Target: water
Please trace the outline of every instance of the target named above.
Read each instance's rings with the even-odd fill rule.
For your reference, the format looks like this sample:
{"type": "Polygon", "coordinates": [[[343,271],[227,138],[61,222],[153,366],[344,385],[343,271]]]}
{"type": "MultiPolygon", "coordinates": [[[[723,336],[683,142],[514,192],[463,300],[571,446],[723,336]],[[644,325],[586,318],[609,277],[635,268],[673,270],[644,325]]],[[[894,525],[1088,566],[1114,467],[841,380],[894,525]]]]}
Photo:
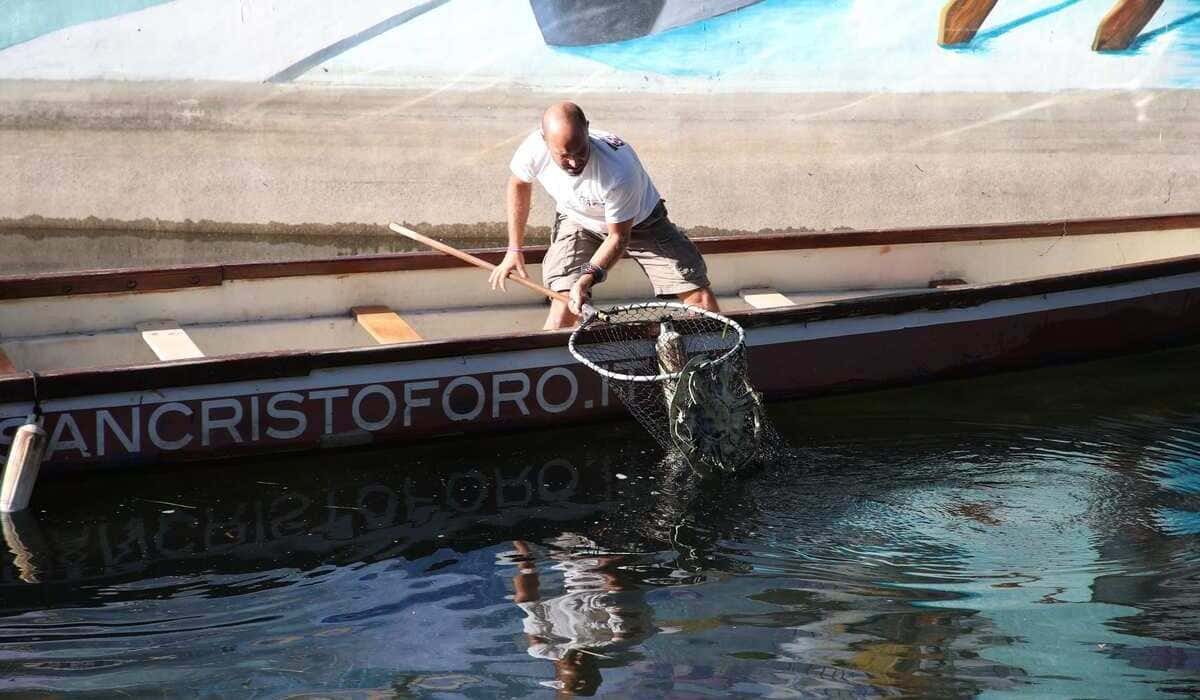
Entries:
{"type": "Polygon", "coordinates": [[[1081,366],[772,407],[776,422],[797,448],[788,463],[710,491],[679,480],[632,423],[396,450],[281,458],[192,471],[156,471],[40,485],[33,512],[6,525],[23,556],[0,556],[0,692],[75,691],[97,696],[548,697],[573,693],[636,697],[1189,697],[1200,690],[1200,348],[1081,366]]]}

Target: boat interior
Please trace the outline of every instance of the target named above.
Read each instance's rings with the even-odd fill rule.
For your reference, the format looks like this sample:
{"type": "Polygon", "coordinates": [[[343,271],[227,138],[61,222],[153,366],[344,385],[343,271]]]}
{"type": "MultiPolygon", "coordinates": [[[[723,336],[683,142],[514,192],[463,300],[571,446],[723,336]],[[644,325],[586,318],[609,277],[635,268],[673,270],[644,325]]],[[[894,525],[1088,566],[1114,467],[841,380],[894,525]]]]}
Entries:
{"type": "MultiPolygon", "coordinates": [[[[489,290],[486,272],[433,252],[332,260],[204,266],[152,270],[129,269],[0,278],[0,374],[136,365],[247,354],[322,350],[539,332],[548,303],[532,291],[510,283],[505,294],[489,290]]],[[[1107,221],[1103,227],[1070,223],[871,232],[784,235],[699,240],[722,311],[735,314],[842,302],[877,295],[922,294],[1200,255],[1200,215],[1107,221]]],[[[596,306],[647,300],[653,292],[635,263],[625,260],[596,291],[596,306]]],[[[526,270],[539,281],[541,251],[532,251],[526,270]]],[[[479,253],[494,263],[502,253],[492,250],[479,253]]]]}

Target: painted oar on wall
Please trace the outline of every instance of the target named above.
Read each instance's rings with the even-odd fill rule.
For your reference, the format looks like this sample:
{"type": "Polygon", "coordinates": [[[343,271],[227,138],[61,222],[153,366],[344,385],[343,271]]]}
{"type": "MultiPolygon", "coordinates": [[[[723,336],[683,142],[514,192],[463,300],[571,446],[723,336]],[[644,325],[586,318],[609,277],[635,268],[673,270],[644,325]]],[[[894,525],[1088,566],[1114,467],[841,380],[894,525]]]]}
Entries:
{"type": "MultiPolygon", "coordinates": [[[[391,222],[389,228],[393,231],[420,243],[470,264],[489,271],[494,270],[496,266],[478,257],[457,249],[436,239],[421,234],[395,222],[391,222]]],[[[513,275],[508,279],[552,299],[557,300],[569,305],[569,295],[553,291],[528,279],[513,275]]],[[[585,317],[596,315],[604,316],[589,304],[584,304],[582,310],[585,317]]]]}

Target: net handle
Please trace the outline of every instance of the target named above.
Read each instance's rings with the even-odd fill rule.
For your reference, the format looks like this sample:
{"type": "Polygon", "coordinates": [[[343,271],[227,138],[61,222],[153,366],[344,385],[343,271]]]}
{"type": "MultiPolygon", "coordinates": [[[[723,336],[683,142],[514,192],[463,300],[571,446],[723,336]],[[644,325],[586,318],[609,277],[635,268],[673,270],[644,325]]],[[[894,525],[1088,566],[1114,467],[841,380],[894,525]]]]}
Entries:
{"type": "MultiPolygon", "coordinates": [[[[496,266],[471,254],[412,230],[396,222],[391,222],[388,227],[393,231],[413,240],[472,265],[487,270],[494,270],[496,266]]],[[[526,287],[551,299],[559,301],[569,306],[569,295],[553,291],[530,280],[514,275],[509,275],[508,280],[526,287]]],[[[592,316],[599,316],[603,318],[604,314],[598,311],[589,304],[584,303],[581,310],[585,318],[592,316]]]]}
{"type": "MultiPolygon", "coordinates": [[[[607,310],[605,314],[613,314],[623,311],[633,311],[645,309],[657,309],[668,308],[681,310],[707,317],[735,330],[738,336],[737,341],[729,350],[718,357],[698,364],[698,368],[706,368],[727,360],[745,344],[744,330],[736,321],[717,313],[679,302],[660,302],[645,302],[615,306],[607,310]]],[[[582,355],[576,348],[576,339],[590,324],[592,318],[588,317],[571,334],[568,339],[568,348],[572,355],[590,369],[609,379],[631,382],[656,382],[680,379],[682,371],[652,375],[632,375],[619,373],[603,368],[582,355]]]]}

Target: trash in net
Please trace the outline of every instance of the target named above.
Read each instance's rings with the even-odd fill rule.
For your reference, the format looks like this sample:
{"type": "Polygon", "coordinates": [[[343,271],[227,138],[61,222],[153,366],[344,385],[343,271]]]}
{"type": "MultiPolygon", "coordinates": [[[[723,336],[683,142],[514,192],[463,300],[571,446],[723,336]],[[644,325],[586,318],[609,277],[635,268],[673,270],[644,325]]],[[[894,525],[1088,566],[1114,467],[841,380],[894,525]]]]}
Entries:
{"type": "Polygon", "coordinates": [[[629,411],[668,452],[679,452],[698,475],[704,478],[743,471],[776,458],[786,447],[768,419],[762,397],[749,382],[744,332],[740,325],[722,315],[676,302],[647,302],[619,306],[588,315],[570,337],[569,350],[578,360],[602,376],[629,411]]]}

